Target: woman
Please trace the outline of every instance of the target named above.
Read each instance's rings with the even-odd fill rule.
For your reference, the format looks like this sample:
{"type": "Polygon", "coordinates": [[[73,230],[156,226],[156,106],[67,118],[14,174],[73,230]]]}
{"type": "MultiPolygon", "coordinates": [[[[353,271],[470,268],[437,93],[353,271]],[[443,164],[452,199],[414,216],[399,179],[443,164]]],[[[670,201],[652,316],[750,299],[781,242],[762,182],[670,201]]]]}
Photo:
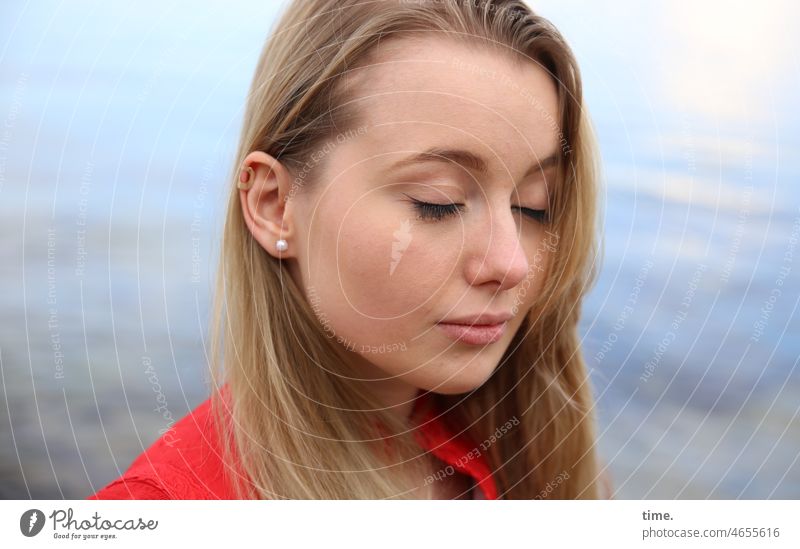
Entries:
{"type": "Polygon", "coordinates": [[[568,46],[554,27],[519,1],[406,1],[304,0],[291,3],[263,49],[251,87],[231,182],[214,314],[212,355],[217,382],[210,398],[140,456],[124,475],[92,498],[598,498],[609,492],[596,457],[593,399],[576,332],[582,297],[594,280],[597,255],[595,147],[583,105],[579,70],[568,46]]]}

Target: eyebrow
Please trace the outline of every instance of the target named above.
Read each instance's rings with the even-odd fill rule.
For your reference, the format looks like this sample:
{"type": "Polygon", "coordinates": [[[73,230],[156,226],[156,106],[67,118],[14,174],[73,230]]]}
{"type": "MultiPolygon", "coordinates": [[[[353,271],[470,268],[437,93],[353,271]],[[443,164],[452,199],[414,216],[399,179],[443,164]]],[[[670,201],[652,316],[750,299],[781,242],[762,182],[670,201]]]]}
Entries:
{"type": "MultiPolygon", "coordinates": [[[[389,167],[389,171],[395,170],[416,164],[432,162],[447,163],[455,163],[465,168],[485,175],[488,171],[488,162],[481,156],[465,149],[454,149],[434,147],[400,160],[389,167]]],[[[537,171],[546,169],[557,164],[559,157],[558,150],[539,161],[533,163],[523,176],[524,178],[537,171]]]]}

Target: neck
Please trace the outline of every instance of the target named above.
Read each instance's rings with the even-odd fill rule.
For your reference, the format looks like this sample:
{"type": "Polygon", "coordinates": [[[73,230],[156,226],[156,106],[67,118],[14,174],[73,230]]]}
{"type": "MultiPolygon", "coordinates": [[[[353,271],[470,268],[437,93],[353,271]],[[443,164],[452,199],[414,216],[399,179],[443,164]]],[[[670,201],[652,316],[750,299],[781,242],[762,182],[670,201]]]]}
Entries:
{"type": "Polygon", "coordinates": [[[367,387],[389,411],[395,414],[404,421],[408,420],[414,407],[416,397],[420,391],[417,387],[407,383],[397,376],[389,376],[359,354],[353,353],[352,362],[355,367],[356,376],[365,382],[367,387]]]}
{"type": "Polygon", "coordinates": [[[387,409],[405,421],[409,418],[415,403],[415,398],[419,392],[418,388],[407,384],[395,378],[394,379],[376,380],[369,380],[367,385],[374,393],[387,409]]]}

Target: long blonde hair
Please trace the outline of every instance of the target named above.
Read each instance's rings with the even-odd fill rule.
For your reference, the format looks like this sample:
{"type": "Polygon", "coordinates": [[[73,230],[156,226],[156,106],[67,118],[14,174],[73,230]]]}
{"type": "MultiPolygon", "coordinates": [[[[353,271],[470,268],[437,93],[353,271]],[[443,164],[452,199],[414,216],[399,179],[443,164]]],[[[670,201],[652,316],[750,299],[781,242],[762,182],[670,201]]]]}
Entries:
{"type": "MultiPolygon", "coordinates": [[[[576,331],[583,295],[595,281],[598,250],[596,216],[597,155],[589,121],[584,111],[580,73],[570,48],[555,27],[518,0],[408,0],[382,1],[340,0],[295,0],[289,5],[262,50],[250,88],[238,149],[229,181],[230,189],[212,317],[210,357],[214,383],[226,390],[212,392],[212,406],[222,439],[230,479],[240,498],[344,499],[413,497],[410,483],[434,463],[415,441],[407,425],[376,401],[366,385],[348,378],[352,373],[342,346],[325,335],[303,291],[293,281],[284,265],[259,246],[245,225],[235,183],[245,155],[257,149],[278,158],[294,175],[304,169],[310,154],[333,137],[355,126],[358,116],[341,81],[344,73],[368,62],[378,42],[437,31],[469,43],[482,42],[549,70],[558,91],[562,157],[557,184],[550,196],[552,249],[538,298],[490,379],[476,391],[462,395],[431,395],[444,413],[441,419],[477,443],[492,439],[486,454],[502,499],[561,498],[597,498],[599,487],[595,439],[594,402],[576,331]],[[519,421],[501,437],[492,436],[513,417],[519,421]],[[384,451],[387,431],[391,442],[391,461],[384,451]]],[[[318,184],[319,165],[303,175],[302,192],[318,184]]]]}

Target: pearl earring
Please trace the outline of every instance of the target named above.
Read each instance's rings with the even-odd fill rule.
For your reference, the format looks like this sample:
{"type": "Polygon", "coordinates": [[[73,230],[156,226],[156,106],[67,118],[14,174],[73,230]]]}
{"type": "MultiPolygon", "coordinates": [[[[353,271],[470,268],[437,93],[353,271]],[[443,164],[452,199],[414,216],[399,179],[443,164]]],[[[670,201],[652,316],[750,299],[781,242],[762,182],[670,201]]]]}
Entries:
{"type": "Polygon", "coordinates": [[[279,251],[286,251],[288,248],[288,244],[286,240],[282,239],[278,240],[277,239],[276,246],[278,250],[279,251]]]}

